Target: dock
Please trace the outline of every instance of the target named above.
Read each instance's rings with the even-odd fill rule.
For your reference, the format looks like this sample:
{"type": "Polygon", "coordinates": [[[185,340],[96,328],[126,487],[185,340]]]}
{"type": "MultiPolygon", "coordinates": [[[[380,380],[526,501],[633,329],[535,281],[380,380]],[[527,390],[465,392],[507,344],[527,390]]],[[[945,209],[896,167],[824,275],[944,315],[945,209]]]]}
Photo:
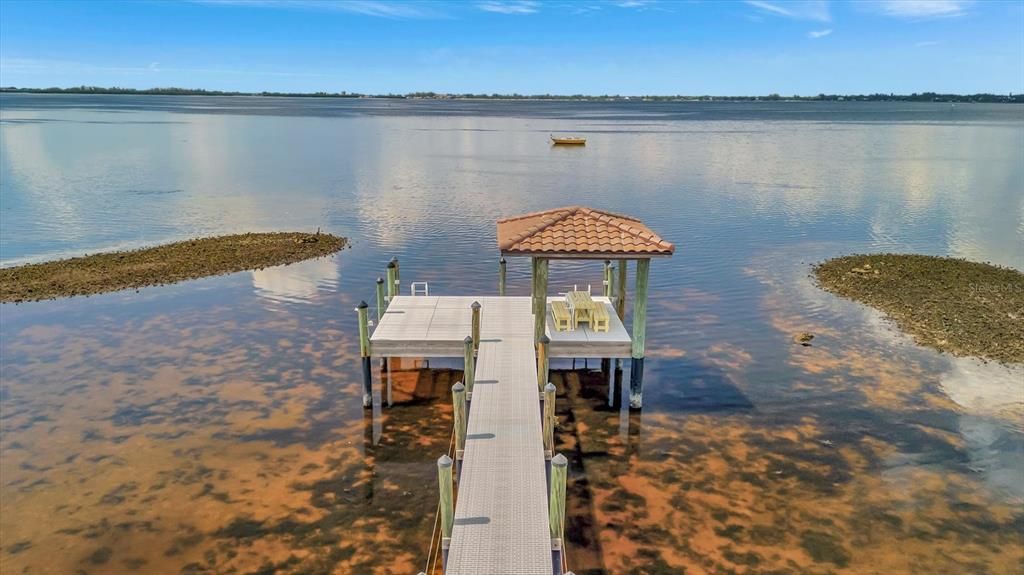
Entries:
{"type": "MultiPolygon", "coordinates": [[[[508,573],[550,575],[553,569],[545,453],[542,437],[538,368],[535,354],[532,298],[507,296],[394,296],[370,339],[372,353],[385,357],[465,357],[465,338],[472,333],[472,303],[480,303],[480,333],[464,450],[446,574],[508,573]]],[[[561,332],[548,327],[550,358],[629,357],[631,338],[612,310],[609,332],[596,332],[586,327],[561,332]]],[[[594,301],[611,308],[610,298],[597,296],[594,301]]]]}
{"type": "Polygon", "coordinates": [[[498,295],[432,296],[424,283],[412,283],[409,296],[399,295],[401,282],[397,258],[387,264],[386,278],[377,278],[377,319],[371,334],[368,305],[363,301],[357,308],[363,373],[363,405],[372,407],[372,357],[462,358],[465,378],[451,389],[454,411],[454,461],[447,453],[438,459],[440,547],[445,575],[513,574],[523,575],[567,575],[564,537],[567,458],[555,452],[555,388],[547,379],[550,358],[601,358],[603,366],[626,359],[630,360],[630,408],[641,407],[648,276],[651,258],[670,256],[675,248],[634,218],[580,207],[568,207],[504,219],[497,222],[500,253],[498,295]],[[604,277],[600,296],[571,287],[575,310],[590,310],[589,315],[575,315],[577,325],[556,327],[551,304],[557,301],[564,321],[566,295],[548,296],[548,265],[560,259],[604,260],[604,277]],[[531,256],[531,296],[506,296],[506,256],[531,256]],[[630,259],[637,261],[632,334],[625,327],[627,264],[630,259]],[[603,319],[595,327],[595,309],[603,319]]]}
{"type": "MultiPolygon", "coordinates": [[[[395,296],[382,317],[371,338],[373,355],[381,357],[464,357],[464,338],[472,332],[470,307],[474,301],[480,302],[484,310],[497,310],[499,306],[514,305],[530,324],[531,343],[533,336],[533,318],[531,297],[459,296],[395,296]]],[[[573,331],[556,331],[553,326],[550,304],[556,297],[547,298],[545,334],[550,338],[549,358],[630,358],[632,340],[621,320],[617,316],[610,298],[596,295],[594,301],[609,308],[610,324],[609,332],[597,332],[584,325],[573,331]]],[[[497,318],[483,312],[484,325],[493,325],[497,318]]]]}

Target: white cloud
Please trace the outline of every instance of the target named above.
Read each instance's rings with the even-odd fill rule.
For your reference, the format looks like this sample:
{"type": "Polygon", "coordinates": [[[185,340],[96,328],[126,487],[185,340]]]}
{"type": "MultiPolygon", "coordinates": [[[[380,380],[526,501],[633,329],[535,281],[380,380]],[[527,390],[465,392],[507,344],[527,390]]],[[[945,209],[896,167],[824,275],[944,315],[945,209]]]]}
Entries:
{"type": "Polygon", "coordinates": [[[788,2],[769,2],[762,0],[746,0],[746,3],[764,13],[795,19],[825,22],[831,21],[828,2],[824,0],[796,0],[788,2]]]}
{"type": "Polygon", "coordinates": [[[440,17],[439,13],[426,8],[427,4],[416,3],[389,2],[377,0],[189,0],[193,3],[224,6],[289,9],[300,9],[354,13],[369,16],[398,19],[409,18],[425,18],[440,17]]]}
{"type": "Polygon", "coordinates": [[[914,44],[914,47],[919,48],[937,45],[941,43],[937,41],[921,41],[914,44]]]}
{"type": "Polygon", "coordinates": [[[942,17],[954,17],[963,15],[971,2],[967,0],[884,0],[879,3],[879,8],[882,13],[889,16],[913,19],[920,19],[942,17]]]}
{"type": "Polygon", "coordinates": [[[477,7],[481,10],[494,13],[518,15],[532,14],[538,11],[538,3],[530,0],[501,1],[497,0],[488,0],[477,4],[477,7]]]}
{"type": "Polygon", "coordinates": [[[808,37],[814,39],[821,38],[829,35],[834,31],[831,29],[824,29],[822,30],[812,31],[808,32],[808,37]]]}
{"type": "Polygon", "coordinates": [[[641,8],[653,4],[653,0],[623,0],[615,2],[615,5],[622,8],[641,8]]]}

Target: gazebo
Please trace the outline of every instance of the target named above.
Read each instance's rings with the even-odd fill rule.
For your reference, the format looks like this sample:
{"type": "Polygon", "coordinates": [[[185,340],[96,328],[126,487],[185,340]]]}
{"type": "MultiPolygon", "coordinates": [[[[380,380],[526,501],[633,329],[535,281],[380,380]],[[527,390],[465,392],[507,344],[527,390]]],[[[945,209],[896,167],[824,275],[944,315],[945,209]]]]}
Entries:
{"type": "MultiPolygon", "coordinates": [[[[636,260],[635,292],[631,340],[630,407],[641,408],[644,358],[648,280],[651,258],[670,257],[674,252],[674,244],[663,239],[636,218],[580,206],[570,206],[499,219],[497,223],[497,239],[502,258],[516,256],[531,258],[532,286],[531,290],[535,344],[547,333],[548,302],[548,273],[550,260],[605,260],[605,294],[612,300],[619,319],[625,320],[628,260],[636,260]],[[612,271],[611,261],[617,262],[617,274],[612,271]]],[[[502,263],[499,293],[504,294],[504,263],[502,263]]]]}

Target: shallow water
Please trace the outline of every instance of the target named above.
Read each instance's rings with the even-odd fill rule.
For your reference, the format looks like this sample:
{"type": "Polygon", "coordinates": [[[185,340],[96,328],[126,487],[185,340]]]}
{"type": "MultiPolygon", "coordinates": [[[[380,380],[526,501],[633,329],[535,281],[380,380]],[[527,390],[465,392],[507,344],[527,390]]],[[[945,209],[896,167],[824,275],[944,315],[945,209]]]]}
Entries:
{"type": "MultiPolygon", "coordinates": [[[[495,218],[559,205],[583,204],[638,216],[678,247],[675,257],[652,265],[645,410],[631,414],[609,399],[601,373],[555,362],[560,398],[559,448],[571,458],[568,563],[576,573],[897,573],[1020,573],[1024,559],[1024,370],[920,350],[871,311],[818,290],[808,278],[809,264],[835,255],[864,251],[907,251],[965,257],[1024,269],[1024,114],[1019,107],[872,103],[613,104],[432,102],[9,95],[0,96],[0,260],[4,265],[205,235],[250,230],[325,230],[351,237],[354,246],[330,258],[170,286],[0,308],[0,569],[5,573],[230,572],[415,573],[427,564],[436,499],[434,459],[448,448],[451,422],[447,388],[460,377],[459,362],[392,365],[394,405],[361,409],[354,305],[373,296],[374,281],[392,256],[400,257],[403,281],[429,281],[435,294],[494,293],[496,280],[495,218]],[[586,133],[585,149],[549,148],[551,133],[586,133]],[[812,348],[791,343],[802,330],[817,334],[812,348]]],[[[600,282],[600,264],[565,263],[552,266],[551,287],[600,282]]],[[[529,293],[528,264],[510,261],[510,293],[529,293]]]]}

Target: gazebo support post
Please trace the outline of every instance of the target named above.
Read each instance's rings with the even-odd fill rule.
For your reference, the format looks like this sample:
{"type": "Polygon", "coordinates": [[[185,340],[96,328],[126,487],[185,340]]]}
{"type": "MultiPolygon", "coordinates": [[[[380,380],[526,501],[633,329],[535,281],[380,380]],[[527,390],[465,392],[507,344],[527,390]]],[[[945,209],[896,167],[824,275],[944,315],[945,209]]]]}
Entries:
{"type": "Polygon", "coordinates": [[[533,310],[535,321],[535,344],[539,342],[541,337],[545,334],[546,328],[546,296],[548,285],[548,260],[544,258],[532,257],[533,267],[532,280],[533,310]]]}
{"type": "Polygon", "coordinates": [[[618,262],[618,270],[617,293],[616,310],[620,320],[625,321],[625,315],[626,291],[627,282],[628,260],[624,259],[618,262]]]}
{"type": "Polygon", "coordinates": [[[636,273],[635,300],[633,312],[633,325],[631,357],[630,398],[630,408],[639,410],[642,406],[642,395],[645,341],[646,317],[648,282],[650,259],[637,259],[636,273]]]}

